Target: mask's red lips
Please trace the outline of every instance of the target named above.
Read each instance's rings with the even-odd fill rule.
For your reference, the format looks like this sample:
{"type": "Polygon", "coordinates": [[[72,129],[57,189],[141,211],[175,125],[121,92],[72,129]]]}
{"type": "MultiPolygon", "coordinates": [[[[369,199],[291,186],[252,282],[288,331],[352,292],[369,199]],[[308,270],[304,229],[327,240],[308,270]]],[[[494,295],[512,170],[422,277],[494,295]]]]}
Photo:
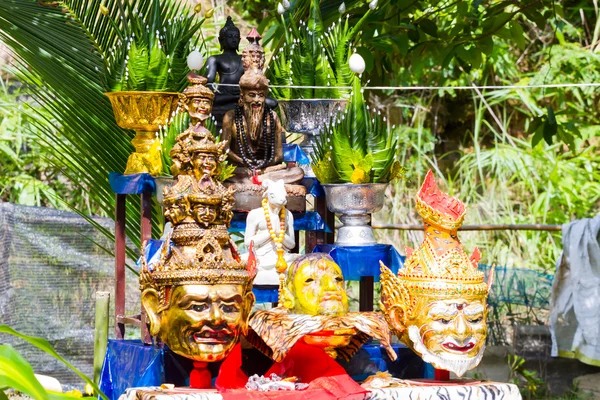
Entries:
{"type": "Polygon", "coordinates": [[[474,348],[475,344],[472,342],[470,342],[464,346],[459,346],[456,344],[452,342],[442,343],[442,347],[452,351],[463,352],[467,352],[474,348]]]}
{"type": "Polygon", "coordinates": [[[204,327],[200,332],[197,332],[192,335],[193,338],[196,343],[213,344],[226,344],[232,340],[233,335],[228,329],[224,329],[214,330],[208,327],[204,327]]]}

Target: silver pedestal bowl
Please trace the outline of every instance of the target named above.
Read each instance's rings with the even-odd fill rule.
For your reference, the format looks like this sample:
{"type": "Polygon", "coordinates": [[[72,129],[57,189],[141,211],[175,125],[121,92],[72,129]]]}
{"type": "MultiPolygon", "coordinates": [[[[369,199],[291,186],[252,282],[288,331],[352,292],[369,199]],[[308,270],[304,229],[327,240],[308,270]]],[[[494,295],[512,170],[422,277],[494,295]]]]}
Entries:
{"type": "MultiPolygon", "coordinates": [[[[296,100],[279,100],[279,106],[281,111],[282,125],[286,132],[295,133],[301,136],[301,140],[298,144],[308,157],[313,153],[313,146],[322,128],[333,118],[344,112],[348,100],[336,99],[298,99],[296,100]]],[[[305,171],[306,176],[314,177],[310,166],[306,166],[305,171]]]]}
{"type": "Polygon", "coordinates": [[[363,246],[376,244],[373,230],[370,224],[372,213],[381,210],[384,204],[385,192],[388,184],[380,183],[374,184],[324,184],[327,206],[330,211],[338,214],[343,225],[338,231],[337,237],[335,243],[338,246],[363,246]]]}

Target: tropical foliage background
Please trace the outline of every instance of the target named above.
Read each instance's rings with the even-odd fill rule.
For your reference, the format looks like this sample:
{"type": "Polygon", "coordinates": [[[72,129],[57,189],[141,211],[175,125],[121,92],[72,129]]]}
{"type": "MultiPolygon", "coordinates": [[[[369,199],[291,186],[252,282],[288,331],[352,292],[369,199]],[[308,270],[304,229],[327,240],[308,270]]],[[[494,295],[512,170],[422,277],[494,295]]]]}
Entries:
{"type": "MultiPolygon", "coordinates": [[[[580,0],[398,0],[347,0],[340,13],[341,0],[319,2],[320,30],[362,26],[352,37],[352,47],[367,62],[362,84],[372,86],[419,86],[418,90],[365,90],[369,106],[381,113],[388,126],[400,127],[398,158],[407,170],[404,178],[393,185],[386,209],[375,216],[375,223],[421,223],[413,208],[412,198],[427,170],[433,168],[442,186],[468,204],[467,224],[563,224],[575,219],[596,216],[600,207],[600,119],[596,108],[600,93],[597,87],[532,88],[527,85],[589,83],[600,82],[600,16],[597,2],[580,0]],[[521,87],[477,89],[472,86],[500,86],[513,85],[521,87]]],[[[9,49],[14,61],[3,70],[0,98],[0,200],[25,204],[75,209],[84,215],[114,216],[114,196],[107,182],[108,171],[123,171],[129,153],[134,149],[129,142],[133,135],[116,126],[109,103],[103,94],[103,52],[118,40],[100,8],[105,7],[118,24],[118,0],[3,0],[0,4],[0,39],[9,49]]],[[[289,56],[287,27],[313,27],[316,0],[294,0],[282,16],[274,0],[220,2],[213,17],[206,19],[196,39],[206,55],[219,52],[216,37],[226,15],[231,13],[244,34],[254,24],[263,36],[271,71],[282,71],[281,60],[289,56]]],[[[552,274],[561,249],[560,232],[506,231],[463,232],[460,237],[469,250],[476,245],[483,251],[483,262],[552,274]]],[[[379,239],[402,249],[403,245],[416,246],[421,240],[416,231],[379,230],[379,239]]],[[[185,11],[181,0],[160,2],[172,18],[209,11],[205,3],[187,2],[191,9],[185,11]]],[[[128,224],[128,237],[138,246],[140,235],[136,224],[128,224]]],[[[138,11],[149,10],[151,0],[129,0],[138,11]]],[[[510,318],[536,322],[540,316],[517,312],[510,318]]],[[[128,203],[128,218],[139,220],[138,204],[128,203]]],[[[303,63],[309,66],[312,55],[305,53],[303,63]]],[[[159,225],[154,226],[154,236],[160,236],[159,225]]]]}
{"type": "MultiPolygon", "coordinates": [[[[307,27],[328,32],[361,25],[348,42],[366,61],[363,85],[443,86],[439,89],[367,91],[369,103],[386,117],[387,124],[402,128],[400,158],[408,173],[396,186],[389,213],[382,213],[379,222],[418,222],[408,200],[427,169],[434,168],[449,189],[470,204],[469,222],[559,224],[595,214],[600,190],[597,180],[597,117],[593,110],[598,98],[596,87],[583,88],[455,90],[451,87],[478,85],[523,85],[597,82],[600,69],[598,9],[592,3],[572,1],[379,1],[329,1],[322,2],[316,13],[317,0],[296,0],[283,15],[277,12],[277,3],[265,1],[220,3],[225,8],[204,23],[193,43],[208,53],[218,53],[217,34],[224,14],[243,15],[236,22],[243,27],[256,24],[264,38],[272,74],[289,47],[284,29],[299,31],[290,35],[308,35],[307,27]]],[[[117,127],[104,94],[106,56],[119,41],[120,0],[64,1],[4,0],[0,5],[0,39],[8,46],[15,61],[7,66],[0,92],[0,156],[2,163],[0,195],[3,201],[75,209],[84,214],[113,216],[114,199],[106,178],[108,171],[121,171],[131,149],[130,134],[117,127]]],[[[558,235],[541,232],[497,232],[468,235],[467,243],[483,247],[485,261],[551,271],[561,246],[558,235]]],[[[198,21],[209,8],[200,4],[172,0],[161,5],[165,19],[190,17],[199,12],[198,21]]],[[[400,243],[419,241],[415,232],[381,232],[382,240],[400,243]]],[[[129,9],[150,15],[152,0],[132,0],[129,9]]],[[[135,224],[128,224],[128,235],[136,245],[139,233],[135,224]]],[[[138,204],[128,204],[128,217],[137,220],[138,204]]],[[[303,55],[304,64],[310,64],[311,54],[303,55]]]]}

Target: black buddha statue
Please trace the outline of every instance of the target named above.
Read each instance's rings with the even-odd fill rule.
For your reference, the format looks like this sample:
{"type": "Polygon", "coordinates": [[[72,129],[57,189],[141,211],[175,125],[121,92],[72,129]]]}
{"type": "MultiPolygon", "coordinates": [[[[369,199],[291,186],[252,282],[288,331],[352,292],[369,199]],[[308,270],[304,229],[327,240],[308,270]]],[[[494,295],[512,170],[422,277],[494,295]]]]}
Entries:
{"type": "MultiPolygon", "coordinates": [[[[207,59],[207,74],[208,86],[216,81],[217,73],[219,76],[219,84],[231,84],[238,85],[241,77],[244,73],[242,58],[238,51],[241,38],[240,31],[234,24],[231,17],[229,15],[225,24],[219,34],[219,41],[222,50],[222,54],[212,56],[207,59]]],[[[220,130],[223,118],[226,112],[236,108],[240,94],[240,90],[238,86],[223,86],[219,85],[215,95],[212,113],[217,122],[217,129],[220,130]]],[[[277,107],[277,101],[271,98],[267,98],[266,103],[272,109],[277,107]]]]}

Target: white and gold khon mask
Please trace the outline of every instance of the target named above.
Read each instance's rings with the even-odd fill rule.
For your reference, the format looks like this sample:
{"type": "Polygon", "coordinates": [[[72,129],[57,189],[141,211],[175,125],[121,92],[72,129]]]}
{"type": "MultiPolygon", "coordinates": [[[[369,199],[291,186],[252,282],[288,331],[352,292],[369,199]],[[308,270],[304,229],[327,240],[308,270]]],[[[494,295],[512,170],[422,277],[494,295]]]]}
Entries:
{"type": "Polygon", "coordinates": [[[467,255],[457,237],[457,230],[462,224],[465,214],[465,207],[462,202],[438,189],[430,170],[416,198],[418,212],[424,220],[425,236],[423,244],[417,250],[407,249],[407,259],[403,268],[395,275],[381,263],[381,282],[382,288],[380,304],[388,324],[399,339],[436,368],[451,371],[460,376],[478,365],[482,357],[485,346],[487,327],[486,323],[487,311],[486,301],[491,279],[486,283],[482,272],[476,268],[481,255],[476,248],[471,256],[467,255]]]}

